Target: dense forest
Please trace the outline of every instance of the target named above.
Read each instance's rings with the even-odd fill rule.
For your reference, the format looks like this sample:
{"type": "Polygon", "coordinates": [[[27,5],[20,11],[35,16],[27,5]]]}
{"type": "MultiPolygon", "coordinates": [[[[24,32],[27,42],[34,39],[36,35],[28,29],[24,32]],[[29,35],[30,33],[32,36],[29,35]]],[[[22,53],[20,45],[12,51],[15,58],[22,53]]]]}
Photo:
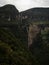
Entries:
{"type": "Polygon", "coordinates": [[[31,9],[28,10],[23,12],[19,12],[14,5],[8,4],[2,7],[0,7],[0,65],[49,65],[49,21],[48,23],[49,19],[49,8],[44,8],[46,9],[41,8],[37,9],[39,8],[31,9]]]}

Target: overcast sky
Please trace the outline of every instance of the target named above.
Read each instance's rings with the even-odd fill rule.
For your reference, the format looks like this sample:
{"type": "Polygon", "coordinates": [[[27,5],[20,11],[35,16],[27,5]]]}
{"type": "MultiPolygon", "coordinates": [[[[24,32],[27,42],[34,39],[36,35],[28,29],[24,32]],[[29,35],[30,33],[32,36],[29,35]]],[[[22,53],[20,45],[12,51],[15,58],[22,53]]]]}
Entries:
{"type": "Polygon", "coordinates": [[[0,0],[0,6],[2,6],[6,4],[12,4],[16,6],[16,7],[19,11],[23,11],[34,7],[49,7],[49,0],[0,0]]]}

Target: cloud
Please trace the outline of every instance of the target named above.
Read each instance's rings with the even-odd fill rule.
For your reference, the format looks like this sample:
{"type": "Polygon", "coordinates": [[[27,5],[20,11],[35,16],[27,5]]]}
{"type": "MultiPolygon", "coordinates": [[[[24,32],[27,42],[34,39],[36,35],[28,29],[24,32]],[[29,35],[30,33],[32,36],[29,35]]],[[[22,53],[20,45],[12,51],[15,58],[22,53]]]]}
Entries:
{"type": "MultiPolygon", "coordinates": [[[[41,6],[49,6],[49,0],[34,0],[34,3],[35,1],[38,5],[38,7],[41,6]]],[[[33,1],[32,0],[32,2],[33,2],[33,1]]]]}
{"type": "Polygon", "coordinates": [[[5,4],[6,4],[6,0],[2,0],[4,1],[0,0],[0,6],[1,6],[5,4]]]}
{"type": "Polygon", "coordinates": [[[11,4],[15,5],[18,10],[21,11],[34,7],[49,7],[49,0],[0,0],[0,6],[3,5],[7,4],[11,4]]]}

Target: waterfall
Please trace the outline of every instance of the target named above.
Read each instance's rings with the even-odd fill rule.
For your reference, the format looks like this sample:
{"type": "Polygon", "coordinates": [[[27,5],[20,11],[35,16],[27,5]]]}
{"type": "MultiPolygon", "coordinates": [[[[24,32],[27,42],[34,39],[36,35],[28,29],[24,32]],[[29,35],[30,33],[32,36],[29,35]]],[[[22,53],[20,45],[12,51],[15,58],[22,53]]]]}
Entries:
{"type": "Polygon", "coordinates": [[[29,26],[28,37],[28,49],[32,43],[33,45],[33,42],[39,32],[40,28],[36,25],[34,24],[30,24],[29,26]]]}

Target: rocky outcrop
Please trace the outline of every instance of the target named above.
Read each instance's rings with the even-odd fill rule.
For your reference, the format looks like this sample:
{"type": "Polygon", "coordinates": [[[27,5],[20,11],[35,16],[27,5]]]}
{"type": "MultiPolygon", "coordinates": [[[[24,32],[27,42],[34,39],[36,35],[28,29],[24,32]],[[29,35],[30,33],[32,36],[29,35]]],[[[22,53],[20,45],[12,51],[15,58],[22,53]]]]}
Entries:
{"type": "Polygon", "coordinates": [[[16,18],[19,14],[19,12],[14,5],[8,4],[6,5],[5,5],[2,7],[0,7],[0,20],[3,21],[1,20],[5,21],[3,20],[7,21],[11,21],[16,20],[16,18]]]}

